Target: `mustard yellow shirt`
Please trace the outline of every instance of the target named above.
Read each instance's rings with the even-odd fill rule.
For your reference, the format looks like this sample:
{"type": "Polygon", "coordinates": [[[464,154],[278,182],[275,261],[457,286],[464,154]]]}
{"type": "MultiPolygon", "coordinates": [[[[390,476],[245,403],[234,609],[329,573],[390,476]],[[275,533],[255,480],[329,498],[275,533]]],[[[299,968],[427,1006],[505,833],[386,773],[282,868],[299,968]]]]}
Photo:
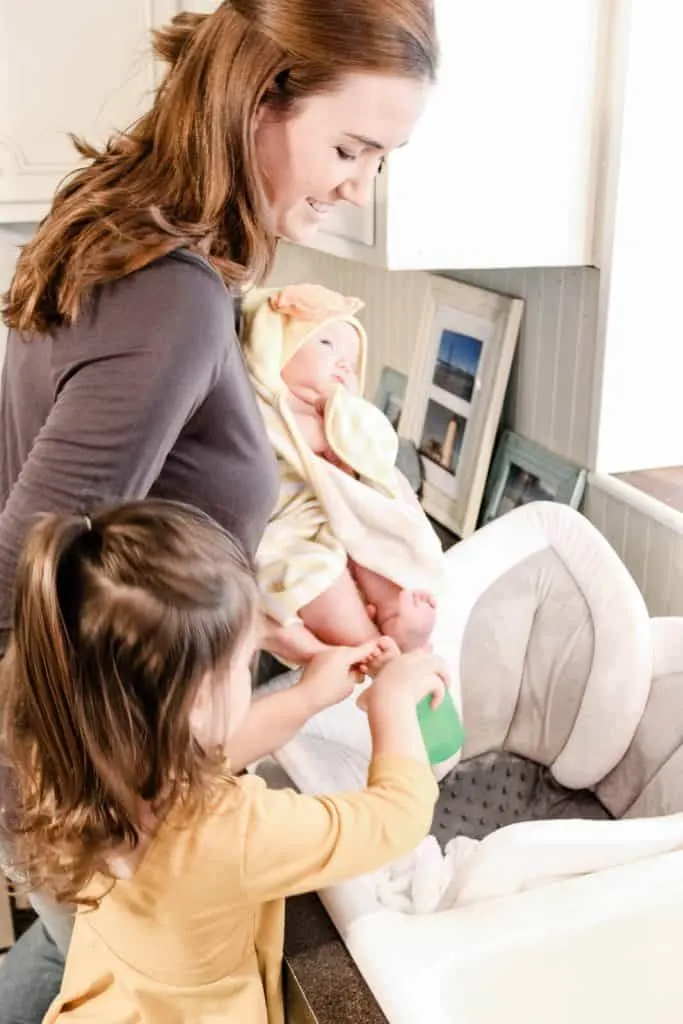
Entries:
{"type": "Polygon", "coordinates": [[[117,881],[95,911],[81,910],[77,915],[61,991],[45,1018],[45,1024],[84,1022],[114,1024],[284,1024],[281,984],[285,896],[321,889],[378,868],[413,849],[428,831],[438,790],[430,768],[414,760],[384,754],[371,762],[367,790],[331,796],[304,796],[289,790],[269,790],[258,777],[246,776],[226,782],[209,813],[190,827],[180,828],[170,820],[159,829],[133,879],[117,881]]]}

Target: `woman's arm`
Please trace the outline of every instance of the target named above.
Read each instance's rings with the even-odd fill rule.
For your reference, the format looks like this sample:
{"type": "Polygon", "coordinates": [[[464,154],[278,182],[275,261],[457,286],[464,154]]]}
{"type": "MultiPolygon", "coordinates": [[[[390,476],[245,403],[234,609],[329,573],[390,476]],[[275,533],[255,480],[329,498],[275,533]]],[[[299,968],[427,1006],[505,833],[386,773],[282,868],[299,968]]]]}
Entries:
{"type": "Polygon", "coordinates": [[[329,646],[325,644],[300,622],[285,626],[264,615],[261,645],[263,650],[267,651],[287,664],[299,666],[307,665],[314,656],[329,650],[329,646]]]}

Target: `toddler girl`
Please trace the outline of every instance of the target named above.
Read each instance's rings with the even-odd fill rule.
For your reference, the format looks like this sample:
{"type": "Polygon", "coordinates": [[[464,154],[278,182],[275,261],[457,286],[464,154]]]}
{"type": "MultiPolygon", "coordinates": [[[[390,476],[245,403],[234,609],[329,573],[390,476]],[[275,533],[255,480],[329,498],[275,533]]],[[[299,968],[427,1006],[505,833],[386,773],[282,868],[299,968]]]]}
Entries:
{"type": "Polygon", "coordinates": [[[363,643],[380,632],[393,638],[403,652],[427,645],[435,620],[436,595],[443,570],[442,547],[410,487],[395,467],[399,439],[387,418],[361,395],[366,357],[367,335],[354,315],[363,304],[317,285],[305,284],[278,290],[256,290],[245,296],[242,338],[246,357],[280,472],[280,496],[257,553],[257,569],[266,613],[285,626],[304,627],[323,645],[363,643]]]}
{"type": "Polygon", "coordinates": [[[425,756],[414,704],[426,693],[442,694],[442,663],[422,651],[396,657],[375,642],[353,650],[341,647],[314,659],[296,687],[251,705],[250,665],[257,643],[257,590],[251,569],[235,542],[207,517],[182,505],[148,500],[85,517],[49,516],[29,534],[19,565],[11,642],[0,670],[0,695],[8,755],[16,771],[17,806],[8,819],[17,842],[18,864],[28,883],[79,905],[62,988],[45,1021],[95,1020],[102,1024],[125,1021],[260,1024],[282,1023],[281,966],[285,896],[327,886],[378,867],[413,848],[428,830],[437,789],[425,756]],[[366,667],[377,677],[365,696],[374,749],[366,791],[318,798],[267,789],[259,778],[236,774],[248,763],[288,738],[313,712],[346,696],[366,667]],[[263,736],[262,708],[279,706],[279,733],[263,736]]]}

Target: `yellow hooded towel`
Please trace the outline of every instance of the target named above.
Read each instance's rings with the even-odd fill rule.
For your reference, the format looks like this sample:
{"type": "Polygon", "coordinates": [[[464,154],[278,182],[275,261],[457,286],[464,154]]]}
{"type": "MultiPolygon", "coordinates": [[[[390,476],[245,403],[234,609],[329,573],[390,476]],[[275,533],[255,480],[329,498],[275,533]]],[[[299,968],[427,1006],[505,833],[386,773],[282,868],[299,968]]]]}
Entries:
{"type": "Polygon", "coordinates": [[[364,398],[353,396],[339,384],[325,408],[324,425],[328,443],[337,456],[359,475],[355,478],[314,453],[304,440],[287,402],[288,390],[281,377],[281,370],[310,335],[333,321],[344,320],[355,328],[360,338],[358,375],[361,391],[364,383],[367,341],[363,327],[354,315],[364,304],[317,285],[301,285],[280,289],[252,289],[244,298],[242,344],[268,434],[277,457],[281,480],[278,500],[255,558],[265,612],[284,625],[299,621],[298,611],[328,589],[344,571],[348,558],[408,589],[428,589],[437,596],[442,583],[443,557],[441,546],[424,513],[401,496],[395,464],[398,446],[397,435],[382,412],[364,398]]]}

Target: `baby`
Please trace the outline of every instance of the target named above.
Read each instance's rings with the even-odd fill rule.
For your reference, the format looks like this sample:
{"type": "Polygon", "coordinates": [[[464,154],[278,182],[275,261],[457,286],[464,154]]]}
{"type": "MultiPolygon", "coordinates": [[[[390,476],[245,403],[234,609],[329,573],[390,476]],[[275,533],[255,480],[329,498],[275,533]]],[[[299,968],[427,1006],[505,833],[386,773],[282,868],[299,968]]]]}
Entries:
{"type": "Polygon", "coordinates": [[[419,581],[437,581],[441,566],[441,548],[410,486],[394,466],[398,443],[395,431],[380,411],[360,397],[365,366],[366,334],[354,314],[363,304],[315,285],[300,285],[273,292],[255,291],[245,297],[243,343],[247,360],[281,472],[280,498],[257,555],[257,570],[267,612],[285,625],[300,622],[325,645],[356,645],[381,634],[392,638],[403,652],[426,646],[434,625],[436,602],[432,587],[402,585],[413,563],[423,563],[424,572],[414,574],[419,581]]]}

